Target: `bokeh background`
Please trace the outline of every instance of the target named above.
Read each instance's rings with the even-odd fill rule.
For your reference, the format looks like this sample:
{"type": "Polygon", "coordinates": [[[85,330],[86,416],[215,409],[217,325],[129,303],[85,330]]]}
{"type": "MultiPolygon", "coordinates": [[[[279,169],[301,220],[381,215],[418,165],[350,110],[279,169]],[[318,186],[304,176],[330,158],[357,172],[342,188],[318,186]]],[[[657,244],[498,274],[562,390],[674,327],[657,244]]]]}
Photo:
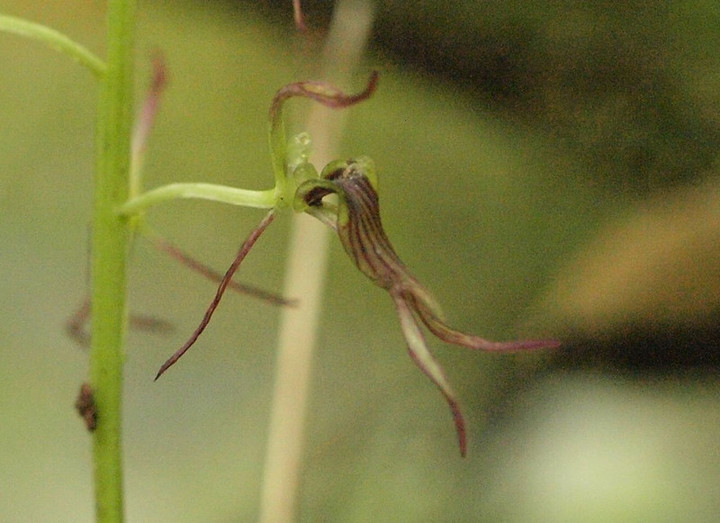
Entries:
{"type": "MultiPolygon", "coordinates": [[[[313,381],[299,513],[301,521],[713,521],[720,509],[720,405],[718,312],[720,301],[720,181],[716,172],[720,129],[720,9],[715,1],[634,2],[451,2],[378,0],[370,52],[351,88],[362,86],[370,69],[381,71],[380,89],[370,101],[352,109],[341,155],[370,154],[380,167],[382,220],[399,254],[442,303],[453,326],[499,339],[552,335],[566,342],[558,352],[528,355],[487,355],[431,342],[464,406],[470,433],[469,457],[460,459],[446,403],[408,358],[390,299],[360,276],[334,242],[313,381]]],[[[0,466],[0,521],[91,521],[93,513],[89,438],[72,404],[87,373],[87,353],[65,335],[65,324],[86,293],[96,82],[86,70],[35,43],[0,34],[0,466]]],[[[131,310],[171,322],[173,333],[130,332],[127,349],[124,446],[128,521],[252,521],[257,514],[271,391],[278,310],[248,298],[228,295],[198,345],[158,383],[152,381],[157,368],[195,328],[215,287],[141,241],[134,248],[130,284],[131,310]]],[[[289,1],[144,2],[139,7],[138,94],[146,87],[153,53],[163,51],[171,77],[147,156],[146,186],[178,181],[204,181],[260,189],[272,185],[265,132],[267,108],[276,88],[310,74],[319,44],[296,37],[289,1]]],[[[260,215],[257,211],[186,201],[162,205],[148,214],[151,225],[195,256],[222,271],[260,215]]],[[[25,2],[0,0],[0,12],[26,17],[63,31],[102,55],[104,35],[103,1],[25,2]]],[[[284,215],[262,239],[241,270],[241,279],[280,290],[289,218],[284,215]]],[[[319,39],[330,18],[330,2],[306,2],[307,19],[319,39]]]]}

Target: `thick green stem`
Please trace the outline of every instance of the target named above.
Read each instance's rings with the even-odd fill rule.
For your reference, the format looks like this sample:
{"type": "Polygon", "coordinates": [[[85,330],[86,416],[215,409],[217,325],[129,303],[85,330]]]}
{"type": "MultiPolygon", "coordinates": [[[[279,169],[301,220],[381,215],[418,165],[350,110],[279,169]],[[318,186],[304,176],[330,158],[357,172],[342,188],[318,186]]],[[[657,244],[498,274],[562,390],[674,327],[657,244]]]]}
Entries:
{"type": "Polygon", "coordinates": [[[92,341],[90,357],[90,378],[98,414],[97,426],[93,439],[94,474],[97,522],[117,522],[123,519],[123,486],[121,440],[121,413],[123,346],[125,322],[125,285],[129,230],[126,220],[114,211],[127,199],[132,119],[133,60],[135,0],[108,0],[108,44],[107,69],[100,93],[97,136],[97,162],[95,180],[92,253],[92,341]]]}

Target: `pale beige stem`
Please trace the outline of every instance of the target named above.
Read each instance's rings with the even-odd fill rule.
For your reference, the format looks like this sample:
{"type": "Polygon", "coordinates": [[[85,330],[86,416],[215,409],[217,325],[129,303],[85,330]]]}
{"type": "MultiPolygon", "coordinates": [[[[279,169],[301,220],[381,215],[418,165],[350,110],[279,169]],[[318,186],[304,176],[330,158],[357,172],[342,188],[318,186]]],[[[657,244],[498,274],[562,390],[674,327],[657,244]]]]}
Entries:
{"type": "MultiPolygon", "coordinates": [[[[296,511],[296,500],[301,469],[305,422],[313,352],[320,315],[328,252],[328,228],[307,215],[298,215],[293,218],[292,234],[283,295],[300,298],[300,306],[296,308],[284,308],[281,314],[276,373],[260,508],[260,521],[265,523],[288,522],[294,519],[296,511]]],[[[342,86],[351,75],[352,69],[359,63],[370,31],[372,15],[369,5],[364,1],[341,0],[337,3],[325,50],[325,77],[342,86]]],[[[315,104],[309,116],[307,129],[313,139],[314,149],[312,160],[320,168],[334,157],[341,133],[344,111],[334,111],[315,104]]]]}

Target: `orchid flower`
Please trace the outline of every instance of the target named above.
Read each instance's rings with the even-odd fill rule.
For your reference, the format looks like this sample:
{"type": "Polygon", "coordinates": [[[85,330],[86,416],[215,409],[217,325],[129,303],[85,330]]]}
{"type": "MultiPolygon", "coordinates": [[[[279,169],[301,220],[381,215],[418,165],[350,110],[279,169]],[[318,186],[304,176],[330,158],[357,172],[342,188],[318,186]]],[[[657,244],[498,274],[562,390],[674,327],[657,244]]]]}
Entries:
{"type": "Polygon", "coordinates": [[[376,88],[378,76],[374,72],[364,91],[355,95],[349,95],[325,82],[299,82],[287,85],[277,92],[270,109],[269,139],[276,185],[273,189],[262,191],[249,191],[206,184],[174,184],[150,191],[129,201],[121,211],[128,215],[160,201],[181,197],[197,197],[270,210],[242,245],[233,263],[221,280],[218,289],[201,322],[186,343],[161,366],[156,379],[178,360],[195,342],[208,324],[235,272],[261,235],[272,222],[278,209],[292,207],[294,211],[310,214],[335,231],[346,252],[358,269],[377,285],[388,292],[396,308],[409,353],[417,365],[441,391],[451,410],[457,434],[461,455],[465,456],[467,447],[465,423],[455,394],[442,368],[428,349],[422,326],[445,342],[477,350],[494,351],[513,351],[557,347],[559,342],[552,340],[527,340],[507,342],[496,342],[455,330],[444,321],[438,305],[432,295],[409,271],[397,255],[383,228],[380,215],[377,175],[373,161],[366,157],[331,162],[319,173],[309,161],[310,139],[304,132],[286,142],[281,111],[285,101],[293,97],[309,98],[331,108],[345,108],[368,98],[376,88]],[[330,195],[336,195],[334,199],[325,199],[330,195]]]}
{"type": "Polygon", "coordinates": [[[454,330],[443,321],[439,306],[430,293],[409,271],[397,255],[382,227],[375,169],[372,159],[363,157],[355,160],[333,162],[324,169],[320,180],[309,180],[298,188],[295,199],[295,209],[311,214],[335,230],[345,250],[359,270],[378,286],[388,291],[395,305],[410,355],[417,365],[439,388],[450,407],[455,423],[461,454],[466,455],[466,434],[464,420],[454,393],[440,365],[428,349],[420,324],[424,324],[432,333],[443,341],[473,349],[489,351],[512,351],[556,347],[559,342],[552,340],[528,340],[508,342],[495,342],[454,330]],[[337,195],[337,203],[326,203],[323,198],[331,193],[337,195]]]}

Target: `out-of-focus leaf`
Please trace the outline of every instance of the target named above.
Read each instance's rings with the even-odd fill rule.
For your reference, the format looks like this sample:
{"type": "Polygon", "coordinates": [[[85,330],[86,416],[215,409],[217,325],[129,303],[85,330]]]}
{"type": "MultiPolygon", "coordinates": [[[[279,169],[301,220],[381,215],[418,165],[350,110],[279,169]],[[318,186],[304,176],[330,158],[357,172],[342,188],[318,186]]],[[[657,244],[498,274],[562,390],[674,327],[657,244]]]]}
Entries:
{"type": "Polygon", "coordinates": [[[633,323],[654,326],[673,324],[692,325],[703,323],[720,309],[720,179],[712,178],[703,184],[666,192],[627,212],[621,217],[609,223],[561,270],[554,286],[541,307],[544,323],[559,324],[572,330],[590,333],[611,329],[633,323]]]}

